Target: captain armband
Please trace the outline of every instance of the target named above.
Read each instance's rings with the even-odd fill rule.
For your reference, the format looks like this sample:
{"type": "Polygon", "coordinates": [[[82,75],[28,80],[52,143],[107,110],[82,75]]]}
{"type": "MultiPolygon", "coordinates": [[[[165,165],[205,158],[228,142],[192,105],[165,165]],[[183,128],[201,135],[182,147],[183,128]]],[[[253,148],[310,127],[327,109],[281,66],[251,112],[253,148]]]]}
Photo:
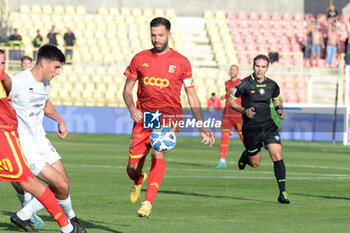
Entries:
{"type": "Polygon", "coordinates": [[[276,112],[279,110],[284,111],[284,109],[282,105],[277,105],[275,108],[276,112]]]}
{"type": "Polygon", "coordinates": [[[185,87],[194,87],[194,81],[192,77],[190,78],[184,79],[183,82],[185,87]]]}

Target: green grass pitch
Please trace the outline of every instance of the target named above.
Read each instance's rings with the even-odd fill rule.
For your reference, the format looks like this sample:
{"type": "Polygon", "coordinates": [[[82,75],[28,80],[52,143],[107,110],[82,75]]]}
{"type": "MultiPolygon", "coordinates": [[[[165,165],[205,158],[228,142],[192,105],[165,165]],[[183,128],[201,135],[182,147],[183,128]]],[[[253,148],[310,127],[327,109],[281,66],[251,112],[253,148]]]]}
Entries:
{"type": "MultiPolygon", "coordinates": [[[[134,204],[129,202],[129,193],[132,183],[126,174],[126,166],[128,158],[129,135],[98,135],[70,134],[66,140],[60,140],[51,133],[49,137],[61,155],[71,181],[71,196],[75,212],[90,233],[111,233],[128,232],[132,233],[159,232],[221,232],[277,232],[311,232],[350,232],[350,147],[345,147],[340,144],[333,145],[327,142],[303,142],[283,141],[283,153],[287,171],[287,187],[291,204],[285,205],[277,203],[278,189],[274,176],[272,163],[266,151],[263,151],[261,167],[254,169],[249,167],[242,171],[237,169],[237,161],[243,149],[242,143],[237,139],[230,139],[230,147],[228,153],[228,167],[224,169],[215,169],[219,158],[220,138],[212,148],[202,145],[200,138],[192,138],[178,137],[177,147],[166,155],[167,170],[153,207],[150,219],[137,218],[136,212],[145,194],[145,186],[138,202],[134,204]]],[[[8,183],[0,182],[0,232],[19,232],[17,228],[10,224],[9,218],[20,206],[13,189],[8,183]]],[[[46,226],[40,232],[59,232],[58,226],[51,218],[45,209],[37,213],[44,219],[46,226]]],[[[145,164],[145,171],[149,173],[150,157],[145,164]]]]}

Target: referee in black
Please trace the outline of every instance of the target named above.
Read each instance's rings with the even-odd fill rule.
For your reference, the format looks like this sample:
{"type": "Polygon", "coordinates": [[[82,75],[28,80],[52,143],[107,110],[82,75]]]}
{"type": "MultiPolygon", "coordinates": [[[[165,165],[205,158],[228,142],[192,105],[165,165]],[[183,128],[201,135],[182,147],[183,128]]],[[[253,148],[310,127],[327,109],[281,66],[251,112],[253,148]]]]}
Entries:
{"type": "Polygon", "coordinates": [[[260,150],[263,145],[267,149],[274,164],[274,172],[279,187],[280,193],[278,197],[278,202],[282,203],[289,204],[288,195],[285,189],[286,179],[286,171],[282,155],[282,150],[280,136],[277,127],[271,117],[270,104],[271,99],[280,118],[284,119],[285,117],[280,96],[280,90],[278,84],[265,76],[269,66],[269,60],[267,56],[263,55],[259,55],[254,58],[253,68],[255,72],[244,79],[239,83],[231,94],[228,105],[235,110],[242,113],[243,117],[243,124],[242,131],[246,150],[243,153],[238,163],[239,169],[243,170],[247,164],[254,168],[259,167],[261,160],[261,154],[260,150]],[[238,105],[235,101],[240,96],[242,100],[242,106],[238,105]]]}

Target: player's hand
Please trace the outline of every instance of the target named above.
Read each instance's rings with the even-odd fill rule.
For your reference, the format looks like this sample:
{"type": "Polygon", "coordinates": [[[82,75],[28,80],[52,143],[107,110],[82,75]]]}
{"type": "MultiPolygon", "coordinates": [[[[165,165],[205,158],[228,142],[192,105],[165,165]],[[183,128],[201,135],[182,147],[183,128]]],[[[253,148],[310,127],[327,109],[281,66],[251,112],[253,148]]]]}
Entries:
{"type": "Polygon", "coordinates": [[[200,128],[200,133],[202,137],[203,138],[202,143],[206,145],[207,144],[209,143],[209,146],[212,147],[212,146],[215,142],[215,138],[213,136],[213,132],[211,130],[204,127],[200,128]]]}
{"type": "Polygon", "coordinates": [[[9,95],[8,97],[7,95],[7,99],[12,106],[13,102],[13,97],[9,95]]]}
{"type": "Polygon", "coordinates": [[[68,133],[65,123],[63,122],[64,123],[59,123],[58,126],[58,133],[57,131],[58,136],[60,139],[64,139],[68,134],[68,133]]]}
{"type": "Polygon", "coordinates": [[[280,119],[282,119],[282,120],[286,118],[286,114],[281,110],[280,109],[277,111],[277,115],[278,114],[280,119]]]}
{"type": "Polygon", "coordinates": [[[246,109],[246,111],[245,115],[249,118],[253,118],[255,115],[256,114],[255,109],[254,107],[250,107],[246,109]]]}
{"type": "Polygon", "coordinates": [[[143,115],[141,111],[135,108],[136,109],[130,110],[131,119],[132,118],[134,122],[137,122],[142,121],[143,117],[143,115]]]}

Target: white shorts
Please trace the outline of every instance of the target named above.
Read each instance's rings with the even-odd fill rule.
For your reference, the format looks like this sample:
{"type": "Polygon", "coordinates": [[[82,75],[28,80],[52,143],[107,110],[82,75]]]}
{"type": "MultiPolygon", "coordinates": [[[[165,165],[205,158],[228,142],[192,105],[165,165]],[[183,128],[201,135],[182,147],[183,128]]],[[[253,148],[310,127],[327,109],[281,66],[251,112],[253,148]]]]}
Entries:
{"type": "Polygon", "coordinates": [[[47,162],[50,166],[56,162],[61,159],[61,157],[57,152],[51,143],[46,137],[45,135],[41,137],[36,137],[35,141],[31,139],[27,140],[25,139],[27,138],[20,138],[20,142],[22,149],[23,152],[27,160],[31,170],[34,175],[37,176],[44,167],[47,162]]]}

